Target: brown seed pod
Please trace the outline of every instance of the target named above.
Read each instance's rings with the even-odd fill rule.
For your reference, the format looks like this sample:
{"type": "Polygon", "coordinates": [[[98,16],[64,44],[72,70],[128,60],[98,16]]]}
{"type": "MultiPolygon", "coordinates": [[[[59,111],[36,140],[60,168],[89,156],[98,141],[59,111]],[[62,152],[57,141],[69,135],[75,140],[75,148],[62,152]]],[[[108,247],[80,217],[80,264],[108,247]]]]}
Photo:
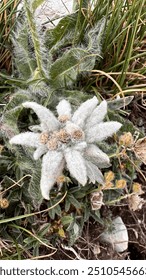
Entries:
{"type": "Polygon", "coordinates": [[[0,206],[3,210],[4,209],[8,208],[9,204],[9,201],[5,198],[1,198],[0,201],[0,206]]]}

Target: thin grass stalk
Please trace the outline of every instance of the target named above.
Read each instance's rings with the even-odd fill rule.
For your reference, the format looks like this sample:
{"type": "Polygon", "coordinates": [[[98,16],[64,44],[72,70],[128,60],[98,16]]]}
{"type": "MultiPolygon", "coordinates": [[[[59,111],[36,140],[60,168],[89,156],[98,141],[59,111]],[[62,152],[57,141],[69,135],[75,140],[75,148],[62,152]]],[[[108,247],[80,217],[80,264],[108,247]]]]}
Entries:
{"type": "MultiPolygon", "coordinates": [[[[123,86],[124,80],[125,82],[125,77],[126,77],[124,72],[127,72],[129,65],[130,59],[132,55],[134,42],[135,39],[138,26],[143,5],[144,5],[145,0],[142,0],[140,4],[139,2],[139,9],[136,15],[136,20],[132,30],[129,42],[127,46],[127,51],[124,64],[123,63],[122,74],[120,77],[119,81],[118,81],[121,86],[123,86]]],[[[133,5],[136,4],[136,0],[135,0],[133,5]]],[[[132,17],[132,14],[131,15],[132,17]]]]}

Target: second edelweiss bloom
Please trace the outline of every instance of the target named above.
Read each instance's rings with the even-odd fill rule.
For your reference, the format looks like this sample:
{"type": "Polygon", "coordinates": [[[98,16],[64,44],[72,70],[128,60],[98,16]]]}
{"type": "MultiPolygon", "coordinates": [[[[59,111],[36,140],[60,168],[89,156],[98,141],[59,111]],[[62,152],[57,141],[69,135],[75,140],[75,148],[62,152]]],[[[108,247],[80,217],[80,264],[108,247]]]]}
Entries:
{"type": "Polygon", "coordinates": [[[23,107],[33,109],[40,121],[40,126],[32,126],[32,132],[27,132],[16,135],[10,141],[11,144],[17,144],[36,148],[33,156],[35,160],[39,159],[42,155],[42,167],[41,180],[40,184],[42,195],[45,199],[49,199],[49,194],[51,189],[57,180],[58,177],[61,176],[64,168],[69,170],[71,176],[75,178],[83,187],[88,181],[93,183],[98,182],[103,185],[104,181],[104,178],[99,168],[108,167],[110,162],[108,156],[97,147],[97,142],[103,140],[112,135],[120,129],[121,125],[120,123],[115,121],[103,122],[103,120],[107,112],[107,102],[104,101],[97,107],[98,102],[97,98],[93,97],[85,102],[72,114],[71,106],[69,102],[63,99],[59,103],[57,107],[58,118],[57,119],[50,110],[34,102],[28,102],[22,103],[23,107]]]}

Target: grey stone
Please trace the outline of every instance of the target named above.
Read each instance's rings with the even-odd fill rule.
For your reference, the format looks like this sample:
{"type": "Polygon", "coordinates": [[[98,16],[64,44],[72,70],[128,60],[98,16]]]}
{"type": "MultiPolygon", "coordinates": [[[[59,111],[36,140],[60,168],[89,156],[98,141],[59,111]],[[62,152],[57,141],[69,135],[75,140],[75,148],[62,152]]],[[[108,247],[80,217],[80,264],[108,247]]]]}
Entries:
{"type": "Polygon", "coordinates": [[[100,239],[103,243],[104,242],[108,243],[112,245],[114,250],[117,252],[121,252],[125,251],[128,247],[128,234],[127,229],[121,218],[121,217],[118,216],[118,217],[114,219],[110,225],[110,227],[101,234],[100,239]]]}

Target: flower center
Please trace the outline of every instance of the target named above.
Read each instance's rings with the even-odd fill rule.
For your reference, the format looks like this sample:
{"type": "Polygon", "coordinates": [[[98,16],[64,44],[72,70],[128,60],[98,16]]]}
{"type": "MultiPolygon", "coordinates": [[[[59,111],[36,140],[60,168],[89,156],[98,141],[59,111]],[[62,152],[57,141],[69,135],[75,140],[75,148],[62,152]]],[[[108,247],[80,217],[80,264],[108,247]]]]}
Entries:
{"type": "Polygon", "coordinates": [[[46,145],[49,150],[56,150],[57,148],[61,148],[62,145],[71,143],[72,142],[79,142],[83,140],[84,138],[84,132],[80,129],[74,129],[69,132],[64,128],[63,128],[58,131],[54,131],[49,133],[45,132],[40,135],[40,143],[46,145]]]}

